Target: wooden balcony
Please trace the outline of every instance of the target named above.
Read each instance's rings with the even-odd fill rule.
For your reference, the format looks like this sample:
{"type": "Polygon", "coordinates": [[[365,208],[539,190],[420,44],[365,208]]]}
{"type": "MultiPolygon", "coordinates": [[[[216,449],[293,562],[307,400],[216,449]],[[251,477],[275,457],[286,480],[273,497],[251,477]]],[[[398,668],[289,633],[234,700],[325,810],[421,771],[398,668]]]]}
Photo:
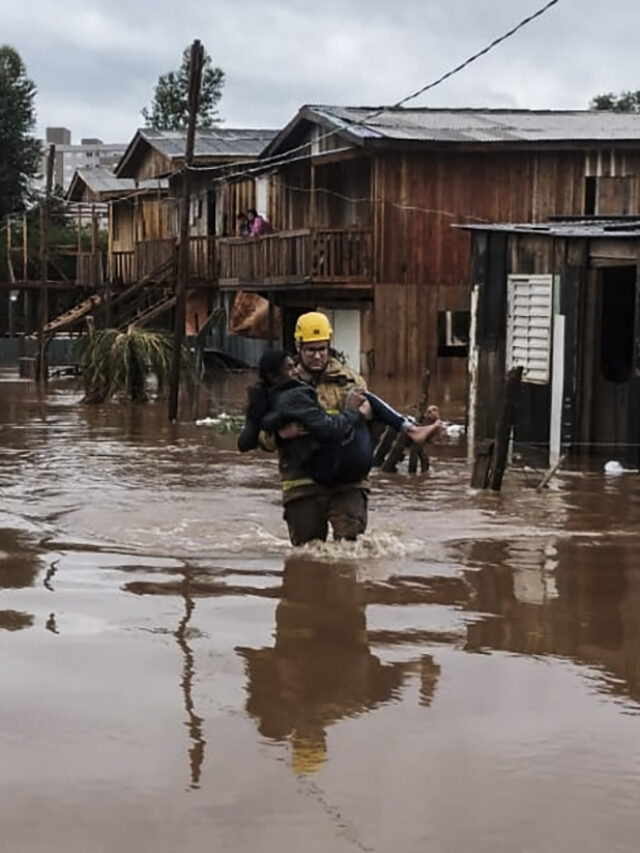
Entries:
{"type": "Polygon", "coordinates": [[[248,287],[262,288],[294,286],[305,284],[330,284],[369,285],[373,281],[372,258],[372,232],[360,229],[309,228],[270,234],[259,238],[221,238],[217,240],[217,267],[220,285],[230,287],[248,287]]]}
{"type": "MultiPolygon", "coordinates": [[[[270,234],[259,238],[218,238],[207,236],[190,238],[190,281],[192,285],[217,284],[231,288],[250,287],[254,289],[285,288],[311,284],[328,285],[368,286],[373,282],[372,255],[372,231],[360,229],[307,228],[270,234]]],[[[112,253],[110,269],[111,280],[123,284],[131,284],[146,278],[151,281],[156,280],[156,273],[161,270],[160,281],[175,279],[177,271],[177,248],[175,239],[138,242],[133,251],[112,253]]]]}
{"type": "Polygon", "coordinates": [[[176,258],[176,242],[172,239],[144,241],[136,243],[134,249],[129,251],[116,251],[111,254],[109,269],[111,281],[121,284],[131,284],[146,278],[153,279],[155,270],[163,270],[163,281],[168,277],[166,270],[176,258]]]}
{"type": "MultiPolygon", "coordinates": [[[[177,272],[177,244],[175,238],[160,240],[138,242],[132,251],[118,251],[112,253],[111,274],[112,280],[123,284],[130,284],[147,277],[153,279],[155,271],[162,270],[162,280],[168,279],[167,268],[172,260],[175,264],[172,274],[174,278],[177,272]]],[[[202,283],[208,282],[215,283],[217,279],[215,237],[190,237],[190,280],[202,283]]]]}
{"type": "Polygon", "coordinates": [[[190,251],[189,276],[191,281],[202,283],[217,283],[216,244],[216,238],[212,236],[205,236],[201,237],[190,237],[190,251]]]}

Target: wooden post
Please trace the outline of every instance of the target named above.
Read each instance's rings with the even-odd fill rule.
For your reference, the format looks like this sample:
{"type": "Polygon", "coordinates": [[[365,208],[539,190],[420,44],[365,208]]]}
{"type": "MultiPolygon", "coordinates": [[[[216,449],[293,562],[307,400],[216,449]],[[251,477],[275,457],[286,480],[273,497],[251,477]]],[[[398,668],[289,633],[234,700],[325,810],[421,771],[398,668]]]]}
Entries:
{"type": "MultiPolygon", "coordinates": [[[[414,443],[411,447],[409,456],[408,473],[413,474],[417,473],[418,460],[420,460],[421,466],[421,474],[429,469],[429,460],[428,455],[424,446],[420,446],[414,443]]],[[[417,419],[419,424],[423,424],[425,419],[428,406],[430,379],[430,371],[426,368],[423,370],[421,384],[422,390],[421,399],[418,408],[418,415],[417,419]]]]}
{"type": "Polygon", "coordinates": [[[492,440],[483,440],[478,442],[475,451],[475,458],[471,481],[471,488],[486,489],[489,484],[489,479],[491,463],[495,442],[492,440]]]}
{"type": "Polygon", "coordinates": [[[80,202],[78,206],[77,238],[77,253],[76,276],[76,284],[79,284],[78,270],[83,268],[79,260],[82,253],[82,217],[83,211],[82,202],[80,202]]]}
{"type": "Polygon", "coordinates": [[[469,462],[474,458],[477,421],[478,389],[479,354],[477,343],[477,327],[480,286],[474,283],[471,293],[471,303],[470,320],[468,369],[467,416],[467,455],[469,462]]]}
{"type": "Polygon", "coordinates": [[[184,167],[182,173],[182,203],[180,213],[180,230],[174,330],[174,343],[170,376],[169,409],[169,420],[173,422],[177,419],[178,407],[181,352],[184,334],[186,314],[186,294],[189,276],[189,213],[191,180],[190,167],[192,163],[195,139],[196,118],[198,111],[204,50],[199,40],[194,40],[191,47],[189,77],[189,113],[184,167]]]}
{"type": "Polygon", "coordinates": [[[548,484],[552,478],[564,462],[567,456],[563,455],[558,458],[558,459],[549,469],[545,474],[537,486],[535,491],[542,491],[548,484]]]}
{"type": "Polygon", "coordinates": [[[491,489],[497,491],[501,489],[502,481],[506,467],[511,432],[516,416],[516,407],[520,391],[523,369],[521,365],[510,369],[507,375],[504,400],[496,429],[495,444],[489,484],[491,489]]]}
{"type": "Polygon", "coordinates": [[[380,467],[392,446],[397,435],[397,431],[390,426],[386,428],[374,454],[373,465],[375,467],[380,467]]]}
{"type": "MultiPolygon", "coordinates": [[[[98,251],[98,215],[96,209],[95,204],[91,204],[91,254],[89,270],[89,283],[92,288],[101,295],[104,306],[105,298],[103,288],[103,277],[101,273],[100,258],[98,251]]],[[[102,313],[102,320],[105,327],[107,327],[104,314],[104,307],[102,313]]]]}
{"type": "Polygon", "coordinates": [[[38,359],[35,378],[39,381],[46,381],[48,377],[47,352],[48,340],[45,335],[44,328],[48,321],[48,283],[49,239],[49,211],[53,180],[53,170],[55,158],[55,145],[51,144],[48,149],[45,190],[45,197],[40,208],[40,275],[41,285],[39,295],[38,340],[38,359]]]}
{"type": "MultiPolygon", "coordinates": [[[[24,212],[22,222],[22,243],[23,265],[23,279],[26,283],[28,279],[28,222],[26,212],[24,212]]],[[[28,288],[24,288],[23,295],[24,327],[23,332],[25,337],[28,335],[31,327],[30,316],[30,298],[28,288]]]]}
{"type": "Polygon", "coordinates": [[[7,250],[6,248],[7,256],[7,264],[10,283],[15,283],[16,279],[13,266],[12,255],[13,246],[12,243],[12,220],[11,216],[7,216],[7,229],[6,234],[7,250]]]}
{"type": "Polygon", "coordinates": [[[399,433],[396,438],[392,448],[388,455],[386,460],[382,465],[381,470],[386,473],[392,473],[396,472],[397,466],[404,456],[404,452],[410,441],[406,433],[399,433]]]}

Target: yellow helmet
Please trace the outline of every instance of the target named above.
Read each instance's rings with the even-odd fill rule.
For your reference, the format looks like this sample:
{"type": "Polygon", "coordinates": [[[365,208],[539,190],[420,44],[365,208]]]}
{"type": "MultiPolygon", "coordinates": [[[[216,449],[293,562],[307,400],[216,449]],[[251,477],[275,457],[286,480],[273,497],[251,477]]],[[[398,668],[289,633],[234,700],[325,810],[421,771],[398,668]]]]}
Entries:
{"type": "Polygon", "coordinates": [[[307,737],[300,735],[294,731],[291,740],[291,746],[292,750],[291,759],[291,766],[295,775],[310,775],[319,771],[326,761],[328,756],[327,749],[323,733],[314,737],[307,737]]]}
{"type": "Polygon", "coordinates": [[[320,312],[308,312],[299,316],[295,326],[294,337],[295,341],[300,343],[330,340],[333,331],[326,315],[320,312]]]}

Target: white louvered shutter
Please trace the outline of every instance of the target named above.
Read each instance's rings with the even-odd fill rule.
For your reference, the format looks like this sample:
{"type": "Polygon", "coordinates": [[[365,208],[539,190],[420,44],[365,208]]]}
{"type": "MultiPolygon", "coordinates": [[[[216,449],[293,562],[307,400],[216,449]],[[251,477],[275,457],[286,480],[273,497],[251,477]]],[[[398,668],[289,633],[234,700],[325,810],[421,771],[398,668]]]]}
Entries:
{"type": "Polygon", "coordinates": [[[507,332],[507,348],[506,357],[507,369],[516,366],[523,366],[523,382],[547,384],[550,378],[550,362],[553,297],[553,275],[508,275],[507,332]]]}

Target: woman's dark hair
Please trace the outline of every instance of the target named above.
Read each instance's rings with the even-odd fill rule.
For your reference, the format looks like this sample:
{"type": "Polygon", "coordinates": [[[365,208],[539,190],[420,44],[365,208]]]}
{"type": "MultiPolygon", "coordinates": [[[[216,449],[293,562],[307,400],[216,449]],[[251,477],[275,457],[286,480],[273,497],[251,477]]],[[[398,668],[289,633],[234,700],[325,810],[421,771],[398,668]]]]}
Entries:
{"type": "Polygon", "coordinates": [[[278,349],[270,349],[263,354],[259,362],[258,369],[259,378],[264,385],[272,385],[277,376],[281,372],[284,361],[291,356],[288,352],[278,349]]]}
{"type": "Polygon", "coordinates": [[[255,217],[259,216],[258,215],[257,210],[253,208],[251,208],[247,210],[247,215],[252,215],[255,217]]]}

